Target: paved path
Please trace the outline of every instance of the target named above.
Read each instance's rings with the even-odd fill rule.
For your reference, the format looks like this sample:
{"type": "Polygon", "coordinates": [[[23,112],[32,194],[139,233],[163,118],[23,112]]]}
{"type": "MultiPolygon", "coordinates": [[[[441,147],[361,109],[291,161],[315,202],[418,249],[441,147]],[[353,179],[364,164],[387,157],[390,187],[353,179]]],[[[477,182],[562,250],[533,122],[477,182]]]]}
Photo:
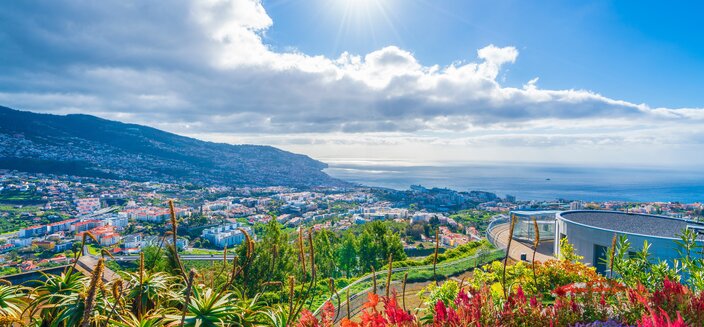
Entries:
{"type": "MultiPolygon", "coordinates": [[[[520,261],[521,254],[524,253],[527,255],[527,261],[532,262],[532,257],[533,249],[532,245],[517,241],[514,239],[511,243],[509,258],[520,261]]],[[[505,248],[508,243],[510,224],[502,224],[494,227],[491,231],[492,238],[496,240],[497,246],[505,248]]],[[[539,252],[537,252],[535,257],[536,261],[544,262],[551,259],[555,259],[555,257],[551,255],[551,246],[544,246],[547,245],[551,245],[553,242],[545,242],[543,246],[539,246],[539,252]]]]}
{"type": "MultiPolygon", "coordinates": [[[[88,255],[84,255],[79,258],[76,266],[76,270],[82,273],[87,276],[91,276],[95,267],[98,262],[98,258],[93,256],[88,255]]],[[[102,275],[103,282],[109,282],[120,278],[118,274],[106,267],[104,269],[103,277],[102,275]]]]}

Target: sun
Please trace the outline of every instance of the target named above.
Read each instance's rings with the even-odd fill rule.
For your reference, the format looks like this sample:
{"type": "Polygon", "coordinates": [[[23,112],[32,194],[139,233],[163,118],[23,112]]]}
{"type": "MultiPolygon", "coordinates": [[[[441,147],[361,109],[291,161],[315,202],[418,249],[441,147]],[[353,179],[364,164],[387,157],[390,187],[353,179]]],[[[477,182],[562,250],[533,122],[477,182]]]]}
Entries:
{"type": "Polygon", "coordinates": [[[347,37],[367,38],[372,41],[381,36],[380,33],[390,33],[395,36],[398,36],[395,25],[394,12],[396,4],[399,0],[324,0],[327,5],[332,19],[337,26],[338,40],[337,44],[347,37]]]}
{"type": "Polygon", "coordinates": [[[336,1],[343,4],[343,5],[351,7],[362,7],[372,5],[376,5],[376,3],[382,2],[379,0],[334,0],[336,1]]]}
{"type": "Polygon", "coordinates": [[[332,0],[331,4],[338,8],[336,9],[348,16],[364,15],[369,17],[378,16],[379,14],[384,15],[388,9],[386,7],[389,3],[389,1],[379,0],[332,0]]]}

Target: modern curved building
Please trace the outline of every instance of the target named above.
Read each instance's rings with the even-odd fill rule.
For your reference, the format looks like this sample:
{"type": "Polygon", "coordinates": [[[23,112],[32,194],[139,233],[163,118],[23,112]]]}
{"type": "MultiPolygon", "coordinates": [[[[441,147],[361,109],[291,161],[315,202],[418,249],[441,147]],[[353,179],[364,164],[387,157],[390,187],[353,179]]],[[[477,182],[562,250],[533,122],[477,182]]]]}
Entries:
{"type": "Polygon", "coordinates": [[[694,229],[700,232],[704,232],[704,225],[680,219],[660,216],[610,211],[591,211],[579,210],[561,212],[556,215],[555,253],[559,258],[559,239],[566,237],[570,243],[574,245],[577,254],[584,257],[583,262],[595,266],[600,273],[604,273],[607,268],[604,259],[610,246],[614,235],[626,235],[631,244],[631,253],[641,250],[645,240],[651,245],[650,252],[654,259],[671,260],[679,257],[678,252],[679,247],[677,243],[680,234],[687,229],[694,229]]]}

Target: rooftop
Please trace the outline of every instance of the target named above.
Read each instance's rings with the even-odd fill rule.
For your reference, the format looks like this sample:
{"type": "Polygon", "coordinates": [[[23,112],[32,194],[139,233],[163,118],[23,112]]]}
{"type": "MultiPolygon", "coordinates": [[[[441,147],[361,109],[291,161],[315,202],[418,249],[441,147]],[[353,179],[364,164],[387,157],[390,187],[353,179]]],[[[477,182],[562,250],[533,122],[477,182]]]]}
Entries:
{"type": "Polygon", "coordinates": [[[604,229],[625,233],[646,235],[658,237],[677,238],[688,225],[694,225],[703,226],[696,223],[674,218],[650,215],[631,213],[604,211],[569,211],[560,214],[561,217],[570,221],[594,227],[604,229]]]}

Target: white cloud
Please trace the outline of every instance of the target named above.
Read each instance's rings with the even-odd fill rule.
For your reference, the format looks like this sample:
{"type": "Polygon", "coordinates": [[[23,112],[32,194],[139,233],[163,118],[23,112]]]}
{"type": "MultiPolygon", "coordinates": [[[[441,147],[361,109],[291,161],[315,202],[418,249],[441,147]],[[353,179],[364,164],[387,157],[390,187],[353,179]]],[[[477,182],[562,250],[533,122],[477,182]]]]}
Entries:
{"type": "MultiPolygon", "coordinates": [[[[30,6],[15,6],[11,3],[0,4],[0,26],[0,38],[8,49],[20,49],[11,53],[13,60],[0,67],[8,73],[0,78],[0,103],[22,109],[49,112],[82,112],[147,124],[190,135],[230,135],[229,139],[238,139],[238,135],[281,134],[280,139],[296,139],[306,144],[310,133],[346,138],[346,143],[363,142],[366,138],[404,141],[425,142],[427,138],[452,144],[544,147],[572,142],[596,147],[608,144],[663,143],[652,137],[638,137],[645,130],[666,124],[678,142],[703,142],[685,131],[704,125],[704,110],[700,108],[656,108],[614,99],[586,90],[552,90],[539,88],[537,77],[520,88],[503,86],[497,79],[506,65],[516,63],[519,53],[515,47],[490,45],[478,50],[475,58],[445,66],[421,64],[410,51],[392,45],[366,54],[343,53],[336,59],[290,51],[277,51],[265,43],[264,36],[274,23],[258,0],[237,0],[177,1],[167,8],[155,2],[104,1],[98,6],[79,0],[54,1],[44,12],[30,6]],[[568,130],[578,130],[581,135],[569,135],[568,130]],[[472,136],[487,132],[489,136],[472,136]]],[[[266,137],[248,138],[265,141],[266,137]]]]}

